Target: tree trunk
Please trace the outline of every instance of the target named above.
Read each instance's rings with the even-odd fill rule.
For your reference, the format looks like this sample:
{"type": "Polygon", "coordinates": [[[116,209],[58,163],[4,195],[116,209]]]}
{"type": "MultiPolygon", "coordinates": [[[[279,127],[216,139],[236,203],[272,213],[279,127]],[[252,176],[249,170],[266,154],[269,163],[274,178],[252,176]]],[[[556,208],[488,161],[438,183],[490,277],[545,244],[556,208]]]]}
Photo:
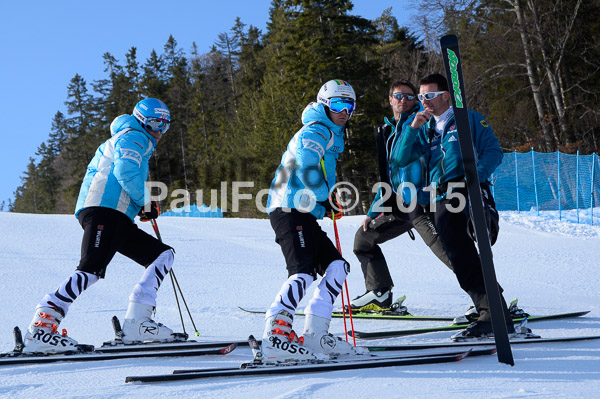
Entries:
{"type": "Polygon", "coordinates": [[[559,43],[556,49],[556,53],[559,54],[558,61],[554,64],[548,53],[547,45],[543,38],[548,35],[543,31],[536,6],[532,0],[528,0],[528,5],[533,17],[533,23],[536,33],[534,36],[537,40],[541,53],[543,61],[543,65],[550,84],[555,109],[557,113],[559,128],[562,136],[568,144],[575,141],[575,135],[570,133],[567,124],[566,112],[564,100],[560,89],[559,78],[560,64],[562,60],[564,52],[564,46],[567,41],[574,23],[581,0],[576,5],[569,24],[565,28],[564,37],[560,38],[559,43]]]}
{"type": "Polygon", "coordinates": [[[552,152],[556,150],[556,143],[551,131],[546,115],[548,115],[544,108],[543,99],[539,90],[540,86],[535,71],[534,62],[530,45],[527,34],[527,27],[524,19],[523,12],[518,0],[508,0],[516,12],[517,22],[519,26],[519,32],[523,46],[526,63],[527,74],[532,92],[541,129],[542,129],[544,141],[546,146],[546,150],[552,152]]]}

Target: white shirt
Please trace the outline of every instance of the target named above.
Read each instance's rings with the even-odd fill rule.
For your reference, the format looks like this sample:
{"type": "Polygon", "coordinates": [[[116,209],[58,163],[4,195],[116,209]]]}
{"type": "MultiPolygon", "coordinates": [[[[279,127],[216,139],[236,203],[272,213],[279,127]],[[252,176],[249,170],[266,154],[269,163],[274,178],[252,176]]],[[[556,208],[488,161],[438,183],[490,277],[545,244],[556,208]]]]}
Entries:
{"type": "Polygon", "coordinates": [[[443,133],[446,123],[453,115],[453,108],[449,107],[442,115],[438,116],[434,116],[435,122],[435,127],[436,133],[441,134],[443,133]]]}

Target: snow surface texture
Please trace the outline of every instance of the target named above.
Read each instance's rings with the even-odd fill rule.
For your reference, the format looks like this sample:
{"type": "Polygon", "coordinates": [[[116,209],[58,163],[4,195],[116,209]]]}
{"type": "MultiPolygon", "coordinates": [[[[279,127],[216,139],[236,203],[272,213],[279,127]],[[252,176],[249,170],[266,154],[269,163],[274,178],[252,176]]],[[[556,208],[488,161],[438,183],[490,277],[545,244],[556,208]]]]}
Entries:
{"type": "MultiPolygon", "coordinates": [[[[510,398],[521,397],[558,398],[590,398],[600,393],[600,340],[569,343],[514,346],[515,367],[498,363],[495,356],[469,358],[457,363],[268,377],[226,378],[146,385],[124,384],[125,376],[171,373],[172,369],[233,366],[250,359],[249,348],[239,348],[229,355],[192,358],[168,358],[0,367],[0,397],[7,398],[118,398],[122,397],[277,398],[471,398],[510,398]]],[[[158,218],[162,238],[176,249],[174,269],[189,305],[202,340],[244,340],[250,333],[260,337],[264,327],[263,316],[238,311],[237,306],[266,310],[288,274],[268,220],[185,218],[158,218]]],[[[591,310],[585,318],[531,323],[530,328],[545,337],[600,334],[600,227],[559,221],[547,214],[501,212],[501,232],[494,250],[497,276],[509,301],[516,297],[527,313],[538,314],[591,310]]],[[[17,325],[24,330],[30,322],[37,302],[72,273],[78,263],[81,229],[73,216],[0,213],[0,273],[1,311],[0,352],[10,351],[13,347],[12,328],[17,325]]],[[[459,316],[471,303],[450,272],[432,254],[419,238],[414,242],[406,235],[382,245],[395,281],[395,296],[407,295],[406,305],[414,315],[459,316]]],[[[108,269],[105,279],[93,285],[75,302],[61,327],[81,343],[98,345],[114,336],[110,320],[116,314],[122,321],[130,292],[144,269],[118,254],[108,269]]],[[[345,217],[338,222],[343,252],[353,268],[347,281],[351,298],[365,292],[361,269],[352,252],[353,237],[363,217],[345,217]]],[[[166,279],[159,292],[156,319],[181,332],[181,326],[170,281],[166,279]]],[[[355,328],[361,331],[389,330],[435,326],[440,322],[354,320],[355,328]]],[[[444,332],[367,342],[371,344],[405,344],[447,340],[450,333],[444,332]]],[[[334,318],[330,331],[343,335],[343,320],[334,318]]],[[[333,238],[332,221],[323,221],[323,229],[333,238]]],[[[296,317],[294,329],[302,331],[303,317],[296,317]]],[[[151,225],[139,223],[149,233],[151,225]]],[[[189,322],[185,322],[188,333],[193,332],[189,322]]],[[[299,306],[306,306],[308,297],[299,306]]]]}

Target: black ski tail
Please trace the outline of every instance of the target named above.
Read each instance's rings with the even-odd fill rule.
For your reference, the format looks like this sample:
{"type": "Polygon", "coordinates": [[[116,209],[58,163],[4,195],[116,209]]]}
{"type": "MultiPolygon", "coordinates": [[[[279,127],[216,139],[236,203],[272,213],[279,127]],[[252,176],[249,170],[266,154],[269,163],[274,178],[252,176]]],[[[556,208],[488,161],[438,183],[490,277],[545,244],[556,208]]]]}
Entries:
{"type": "Polygon", "coordinates": [[[118,340],[122,340],[123,336],[123,333],[121,325],[119,319],[118,320],[117,316],[113,316],[111,320],[112,322],[113,328],[115,332],[115,339],[118,340]]]}
{"type": "Polygon", "coordinates": [[[15,346],[12,352],[16,352],[20,353],[24,350],[24,345],[20,328],[16,325],[13,330],[13,333],[15,342],[15,346]]]}
{"type": "Polygon", "coordinates": [[[514,365],[514,361],[508,335],[502,302],[497,282],[493,261],[490,241],[485,218],[483,204],[469,119],[458,41],[456,35],[447,35],[442,37],[440,41],[442,52],[455,119],[461,153],[467,183],[467,187],[481,262],[486,292],[488,297],[492,326],[498,351],[498,360],[503,363],[514,365]]]}

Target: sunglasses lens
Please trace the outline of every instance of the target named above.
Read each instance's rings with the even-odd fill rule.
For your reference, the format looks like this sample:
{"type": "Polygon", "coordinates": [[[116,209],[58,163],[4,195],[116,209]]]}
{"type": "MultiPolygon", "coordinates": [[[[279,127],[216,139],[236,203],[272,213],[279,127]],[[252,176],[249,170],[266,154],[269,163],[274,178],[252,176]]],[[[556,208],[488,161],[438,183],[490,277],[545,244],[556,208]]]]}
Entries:
{"type": "Polygon", "coordinates": [[[415,96],[407,94],[401,93],[395,93],[394,92],[393,97],[399,100],[401,100],[404,98],[405,98],[409,101],[411,101],[415,99],[415,96]]]}
{"type": "Polygon", "coordinates": [[[354,101],[349,99],[334,98],[330,100],[330,102],[329,107],[332,112],[339,113],[345,110],[347,111],[348,115],[350,115],[354,112],[355,105],[354,101]]]}
{"type": "Polygon", "coordinates": [[[423,94],[419,94],[418,97],[420,101],[429,100],[433,100],[433,99],[446,92],[444,91],[439,91],[437,92],[431,92],[423,94]]]}

